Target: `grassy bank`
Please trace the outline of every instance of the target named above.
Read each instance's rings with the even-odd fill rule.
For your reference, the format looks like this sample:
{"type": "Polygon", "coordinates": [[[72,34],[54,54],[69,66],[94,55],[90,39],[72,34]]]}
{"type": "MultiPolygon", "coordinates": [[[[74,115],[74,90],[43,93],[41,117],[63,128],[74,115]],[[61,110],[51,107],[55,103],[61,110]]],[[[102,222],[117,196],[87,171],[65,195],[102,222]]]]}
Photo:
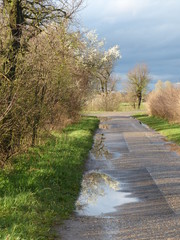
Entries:
{"type": "Polygon", "coordinates": [[[180,144],[180,125],[178,124],[174,124],[170,123],[166,120],[156,117],[145,115],[135,115],[134,117],[139,120],[143,123],[147,125],[151,128],[159,132],[169,140],[174,142],[180,144]]]}
{"type": "Polygon", "coordinates": [[[30,149],[28,153],[15,158],[11,166],[7,166],[4,170],[0,170],[0,239],[15,240],[34,240],[53,239],[49,232],[51,227],[55,221],[59,222],[69,216],[74,209],[74,203],[78,195],[84,167],[84,162],[91,147],[93,142],[93,134],[98,125],[98,119],[91,117],[84,118],[77,124],[72,125],[63,130],[63,134],[54,133],[45,145],[30,149]]]}
{"type": "Polygon", "coordinates": [[[128,103],[121,103],[120,102],[118,111],[122,112],[135,111],[141,110],[142,111],[146,111],[146,103],[143,102],[141,105],[140,109],[136,109],[138,108],[134,109],[134,106],[133,108],[132,104],[128,103]]]}

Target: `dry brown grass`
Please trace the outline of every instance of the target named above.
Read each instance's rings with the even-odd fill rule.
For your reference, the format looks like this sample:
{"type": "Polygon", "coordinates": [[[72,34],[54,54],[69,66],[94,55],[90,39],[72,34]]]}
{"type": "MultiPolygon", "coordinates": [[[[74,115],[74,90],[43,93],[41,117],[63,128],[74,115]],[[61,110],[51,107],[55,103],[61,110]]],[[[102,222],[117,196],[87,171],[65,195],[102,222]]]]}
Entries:
{"type": "Polygon", "coordinates": [[[152,91],[148,98],[147,102],[147,106],[149,115],[156,116],[166,119],[171,122],[175,122],[180,123],[180,89],[177,88],[172,85],[169,85],[162,88],[152,91]]]}
{"type": "Polygon", "coordinates": [[[103,93],[95,95],[94,94],[94,98],[88,101],[85,108],[85,111],[118,111],[119,109],[120,104],[122,101],[122,97],[121,93],[117,92],[111,92],[107,94],[103,93]]]}

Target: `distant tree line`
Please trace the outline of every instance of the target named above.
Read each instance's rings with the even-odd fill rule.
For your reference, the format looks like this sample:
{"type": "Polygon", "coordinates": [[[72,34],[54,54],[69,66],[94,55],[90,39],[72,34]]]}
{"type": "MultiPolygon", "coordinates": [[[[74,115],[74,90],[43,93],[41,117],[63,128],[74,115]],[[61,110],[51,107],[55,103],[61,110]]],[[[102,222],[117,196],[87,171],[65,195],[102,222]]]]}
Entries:
{"type": "MultiPolygon", "coordinates": [[[[116,111],[127,110],[140,109],[142,102],[146,100],[147,92],[148,85],[150,81],[150,77],[148,68],[146,64],[138,64],[128,72],[126,81],[124,83],[123,90],[122,87],[117,92],[117,83],[120,83],[120,76],[111,73],[106,75],[104,82],[101,82],[101,77],[100,80],[100,87],[96,89],[95,94],[91,96],[91,99],[87,103],[86,110],[97,111],[116,111]]],[[[103,77],[104,71],[102,71],[102,75],[99,76],[103,77]]],[[[113,69],[113,66],[108,69],[113,69]]],[[[114,64],[116,61],[111,62],[114,64]]],[[[104,72],[107,73],[107,71],[104,72]]]]}

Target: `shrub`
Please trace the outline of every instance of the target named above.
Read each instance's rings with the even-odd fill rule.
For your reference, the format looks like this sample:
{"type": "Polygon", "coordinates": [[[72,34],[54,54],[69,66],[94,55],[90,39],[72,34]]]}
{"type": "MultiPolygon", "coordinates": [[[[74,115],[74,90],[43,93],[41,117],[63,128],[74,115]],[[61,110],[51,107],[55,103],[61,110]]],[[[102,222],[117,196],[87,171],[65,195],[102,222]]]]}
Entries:
{"type": "Polygon", "coordinates": [[[147,102],[148,113],[153,116],[157,116],[166,119],[171,122],[180,122],[180,89],[179,89],[171,84],[166,85],[162,87],[151,92],[149,95],[147,102]]]}

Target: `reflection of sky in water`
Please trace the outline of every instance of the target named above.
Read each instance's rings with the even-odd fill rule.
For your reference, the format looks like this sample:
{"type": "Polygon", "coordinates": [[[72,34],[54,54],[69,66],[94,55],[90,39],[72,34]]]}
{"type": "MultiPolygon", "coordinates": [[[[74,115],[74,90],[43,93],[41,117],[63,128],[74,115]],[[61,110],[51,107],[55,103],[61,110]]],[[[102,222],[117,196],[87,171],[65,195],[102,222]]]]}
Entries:
{"type": "Polygon", "coordinates": [[[135,198],[130,197],[131,194],[122,192],[120,190],[120,183],[114,179],[110,177],[110,176],[103,173],[93,171],[84,175],[84,177],[82,183],[82,188],[81,193],[76,203],[76,211],[78,215],[87,216],[99,216],[99,215],[116,211],[115,207],[120,206],[127,203],[137,202],[138,200],[135,198]]]}

